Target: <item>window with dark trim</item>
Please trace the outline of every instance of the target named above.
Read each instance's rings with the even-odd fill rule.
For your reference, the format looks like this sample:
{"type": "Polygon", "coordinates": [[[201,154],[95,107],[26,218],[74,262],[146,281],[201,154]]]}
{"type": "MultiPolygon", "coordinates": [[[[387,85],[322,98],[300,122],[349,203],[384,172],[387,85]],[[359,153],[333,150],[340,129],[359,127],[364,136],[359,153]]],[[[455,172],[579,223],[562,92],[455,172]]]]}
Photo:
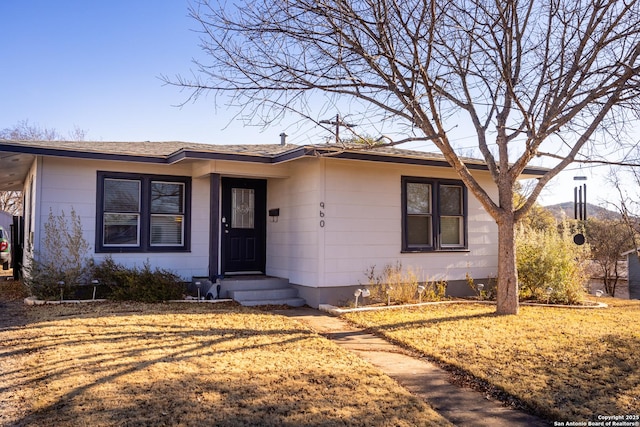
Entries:
{"type": "Polygon", "coordinates": [[[461,181],[406,177],[402,177],[402,250],[408,252],[458,250],[467,248],[467,195],[466,188],[461,181]]]}
{"type": "Polygon", "coordinates": [[[97,204],[96,251],[101,252],[171,252],[190,251],[190,217],[189,212],[191,189],[191,179],[187,177],[98,172],[97,193],[97,204]]]}

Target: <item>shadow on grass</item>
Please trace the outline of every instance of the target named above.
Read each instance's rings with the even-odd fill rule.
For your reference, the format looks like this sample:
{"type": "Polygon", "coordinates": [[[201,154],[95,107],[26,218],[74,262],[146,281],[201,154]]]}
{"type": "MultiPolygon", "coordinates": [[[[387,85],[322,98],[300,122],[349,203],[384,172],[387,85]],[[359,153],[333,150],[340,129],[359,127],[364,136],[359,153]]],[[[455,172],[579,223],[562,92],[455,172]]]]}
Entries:
{"type": "Polygon", "coordinates": [[[567,421],[574,420],[583,420],[600,421],[597,415],[638,415],[640,407],[640,337],[608,335],[591,342],[586,341],[580,348],[566,349],[566,351],[581,352],[585,357],[578,362],[546,364],[540,363],[536,370],[539,374],[548,376],[547,386],[543,391],[537,394],[531,404],[536,406],[550,418],[567,421]],[[541,406],[537,401],[542,398],[549,401],[541,406]]]}
{"type": "MultiPolygon", "coordinates": [[[[185,327],[176,326],[172,328],[168,326],[162,333],[136,332],[121,332],[114,328],[110,331],[96,331],[61,335],[56,337],[54,331],[43,331],[46,335],[30,339],[26,345],[0,353],[0,359],[17,357],[36,352],[54,351],[58,348],[68,348],[79,347],[88,342],[93,346],[106,349],[110,344],[123,341],[140,343],[140,346],[132,346],[98,354],[92,353],[84,355],[76,354],[73,359],[79,364],[86,363],[97,366],[126,358],[142,359],[141,362],[133,364],[115,362],[116,372],[103,378],[96,384],[107,382],[117,377],[163,362],[182,363],[196,356],[205,357],[281,345],[307,339],[312,333],[308,330],[281,330],[259,331],[248,329],[222,329],[196,330],[185,327]],[[268,335],[270,342],[254,345],[242,345],[222,350],[217,348],[221,343],[268,335]],[[152,359],[146,359],[139,356],[158,350],[162,355],[152,359]],[[275,339],[283,336],[294,336],[287,339],[275,339]]],[[[10,383],[5,381],[5,377],[14,377],[21,374],[22,366],[15,371],[5,371],[0,374],[0,388],[0,392],[6,391],[12,387],[53,380],[66,374],[67,360],[60,360],[59,362],[45,361],[38,371],[38,375],[23,383],[10,383]]],[[[138,328],[142,329],[156,325],[138,324],[138,328]]],[[[83,390],[79,387],[76,394],[83,390]]]]}
{"type": "Polygon", "coordinates": [[[362,380],[351,377],[354,362],[347,358],[342,367],[332,367],[332,347],[325,349],[328,344],[312,331],[271,315],[234,307],[220,309],[210,305],[170,305],[106,304],[100,307],[37,307],[20,326],[0,329],[0,337],[10,338],[0,350],[0,399],[21,393],[30,400],[21,413],[11,414],[7,425],[17,426],[38,425],[292,425],[403,425],[420,424],[424,405],[412,396],[399,397],[376,384],[369,384],[378,374],[368,376],[362,380]],[[300,363],[300,357],[309,357],[309,363],[300,363]],[[381,389],[387,393],[369,393],[381,389]]]}
{"type": "MultiPolygon", "coordinates": [[[[103,400],[91,409],[85,403],[72,399],[61,399],[45,410],[25,416],[15,425],[91,425],[154,426],[158,425],[205,426],[337,426],[367,426],[402,425],[402,414],[417,412],[411,400],[397,403],[394,410],[398,415],[376,411],[377,397],[372,397],[364,401],[355,401],[350,405],[336,404],[330,393],[319,398],[311,399],[307,396],[305,384],[301,386],[285,378],[277,385],[269,384],[265,386],[264,380],[258,378],[239,382],[228,376],[186,376],[178,380],[157,380],[121,394],[119,399],[103,400]],[[286,397],[276,401],[274,395],[286,397]]],[[[318,382],[332,382],[332,377],[318,375],[311,372],[301,372],[301,375],[318,382]]],[[[415,419],[416,425],[432,425],[425,420],[415,419]]]]}
{"type": "Polygon", "coordinates": [[[637,332],[639,303],[612,301],[609,309],[597,312],[555,311],[545,308],[532,308],[525,310],[518,317],[507,317],[466,309],[458,315],[441,310],[428,312],[429,318],[421,318],[419,313],[411,313],[411,317],[399,315],[395,319],[369,313],[361,322],[371,325],[370,331],[383,335],[388,340],[423,355],[451,372],[459,372],[463,382],[493,395],[507,403],[513,399],[536,415],[559,421],[589,421],[600,415],[635,415],[640,408],[640,337],[637,332]]]}
{"type": "Polygon", "coordinates": [[[381,323],[375,326],[375,329],[381,332],[392,331],[403,329],[409,329],[433,326],[448,323],[477,319],[487,319],[503,317],[503,316],[494,312],[484,313],[464,314],[440,317],[436,318],[423,319],[407,321],[387,323],[381,323]]]}

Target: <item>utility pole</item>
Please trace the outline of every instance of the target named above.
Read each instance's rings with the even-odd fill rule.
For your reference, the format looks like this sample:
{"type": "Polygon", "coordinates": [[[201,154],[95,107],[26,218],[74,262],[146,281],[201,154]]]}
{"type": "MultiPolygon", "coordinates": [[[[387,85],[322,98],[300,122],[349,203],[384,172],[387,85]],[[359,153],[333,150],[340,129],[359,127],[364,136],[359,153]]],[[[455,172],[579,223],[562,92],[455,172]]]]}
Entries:
{"type": "Polygon", "coordinates": [[[318,123],[325,124],[336,125],[335,136],[335,142],[337,145],[340,141],[339,135],[339,131],[341,126],[348,128],[356,127],[358,125],[345,123],[345,122],[340,120],[340,116],[341,115],[337,114],[334,121],[330,120],[322,120],[318,123]]]}

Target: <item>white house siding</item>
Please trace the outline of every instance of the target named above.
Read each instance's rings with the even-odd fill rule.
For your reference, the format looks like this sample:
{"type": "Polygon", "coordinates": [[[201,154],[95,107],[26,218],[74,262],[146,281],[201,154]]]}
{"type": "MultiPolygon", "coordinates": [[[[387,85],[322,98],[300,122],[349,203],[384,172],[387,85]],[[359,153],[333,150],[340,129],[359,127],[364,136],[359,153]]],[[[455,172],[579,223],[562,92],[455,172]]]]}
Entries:
{"type": "Polygon", "coordinates": [[[320,160],[313,158],[303,158],[289,164],[289,178],[281,179],[272,179],[268,180],[267,197],[268,209],[280,208],[280,216],[277,222],[267,221],[267,274],[289,279],[291,283],[314,287],[318,286],[319,262],[319,242],[318,230],[320,193],[320,160]]]}
{"type": "MultiPolygon", "coordinates": [[[[288,237],[278,236],[279,252],[289,249],[289,266],[281,269],[273,269],[274,274],[289,278],[291,283],[300,285],[300,293],[311,304],[344,302],[352,293],[353,287],[366,283],[365,269],[375,265],[379,273],[386,264],[400,262],[406,268],[410,267],[422,273],[425,280],[446,280],[451,283],[459,282],[452,288],[456,294],[466,291],[464,281],[467,274],[476,279],[495,277],[497,269],[497,226],[474,197],[468,193],[468,251],[455,252],[401,253],[402,214],[401,209],[401,176],[458,179],[449,168],[402,165],[325,158],[306,159],[291,169],[291,178],[270,186],[270,199],[275,191],[288,191],[289,207],[281,210],[281,216],[278,223],[270,225],[270,230],[288,230],[288,237]]],[[[479,172],[477,176],[491,189],[491,182],[487,173],[479,172]]]]}
{"type": "Polygon", "coordinates": [[[290,261],[289,250],[290,234],[288,229],[288,225],[291,220],[291,200],[288,189],[290,181],[287,179],[269,179],[267,183],[267,210],[274,209],[279,209],[279,217],[268,217],[267,222],[266,261],[266,273],[273,276],[285,278],[289,278],[291,265],[290,261]]]}
{"type": "MultiPolygon", "coordinates": [[[[115,261],[130,266],[141,266],[148,260],[152,266],[170,269],[187,280],[194,276],[206,276],[209,272],[210,218],[211,209],[219,209],[218,201],[211,203],[210,174],[267,179],[267,209],[280,209],[280,217],[267,219],[266,274],[286,278],[299,288],[301,296],[313,307],[321,303],[338,303],[352,296],[353,287],[366,283],[365,270],[375,264],[379,272],[386,264],[398,262],[423,272],[426,280],[463,281],[467,273],[477,280],[495,276],[497,269],[497,226],[472,195],[468,194],[468,251],[433,253],[401,253],[401,176],[457,179],[451,168],[419,166],[313,157],[304,157],[280,165],[254,164],[226,161],[189,161],[173,165],[157,165],[141,163],[53,158],[39,158],[26,180],[26,188],[31,177],[35,177],[34,192],[39,199],[38,208],[32,216],[32,223],[38,215],[38,229],[34,231],[34,244],[37,250],[44,236],[44,227],[50,210],[57,215],[64,211],[68,214],[73,208],[81,218],[84,236],[96,261],[106,258],[109,254],[94,254],[95,239],[97,171],[128,172],[192,177],[191,234],[191,251],[187,253],[166,253],[110,254],[115,261]]],[[[486,172],[477,172],[478,177],[491,189],[491,182],[486,172]]]]}
{"type": "Polygon", "coordinates": [[[74,159],[54,158],[47,157],[41,160],[42,167],[39,177],[39,202],[40,210],[34,242],[36,249],[41,248],[44,237],[44,226],[48,219],[50,210],[55,215],[59,215],[63,210],[68,216],[72,209],[81,217],[84,238],[90,244],[90,253],[97,262],[111,255],[115,262],[131,267],[140,267],[148,260],[151,266],[169,269],[187,280],[194,276],[208,276],[209,260],[209,182],[207,177],[193,178],[192,183],[191,231],[191,252],[185,253],[128,253],[124,254],[114,253],[95,253],[97,171],[122,172],[131,172],[149,174],[192,176],[192,168],[189,164],[168,166],[137,163],[113,162],[87,160],[79,161],[74,159]]]}

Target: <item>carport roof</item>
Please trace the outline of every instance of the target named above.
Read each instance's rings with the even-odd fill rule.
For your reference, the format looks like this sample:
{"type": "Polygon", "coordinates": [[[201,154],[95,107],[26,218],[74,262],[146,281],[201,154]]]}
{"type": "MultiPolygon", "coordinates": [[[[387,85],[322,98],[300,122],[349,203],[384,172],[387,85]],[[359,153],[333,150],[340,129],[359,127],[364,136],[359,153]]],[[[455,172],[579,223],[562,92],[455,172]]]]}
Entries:
{"type": "MultiPolygon", "coordinates": [[[[20,190],[35,156],[45,156],[165,164],[172,164],[186,160],[226,160],[276,164],[307,156],[328,156],[347,159],[449,167],[449,165],[441,154],[401,149],[394,147],[382,147],[364,148],[360,146],[343,146],[331,144],[296,146],[291,144],[277,144],[218,145],[175,141],[152,142],[52,141],[18,141],[0,140],[0,190],[20,190]]],[[[488,170],[486,164],[480,160],[468,158],[463,160],[470,169],[488,170]]],[[[543,168],[529,168],[524,172],[528,175],[543,175],[547,170],[543,168]]]]}

